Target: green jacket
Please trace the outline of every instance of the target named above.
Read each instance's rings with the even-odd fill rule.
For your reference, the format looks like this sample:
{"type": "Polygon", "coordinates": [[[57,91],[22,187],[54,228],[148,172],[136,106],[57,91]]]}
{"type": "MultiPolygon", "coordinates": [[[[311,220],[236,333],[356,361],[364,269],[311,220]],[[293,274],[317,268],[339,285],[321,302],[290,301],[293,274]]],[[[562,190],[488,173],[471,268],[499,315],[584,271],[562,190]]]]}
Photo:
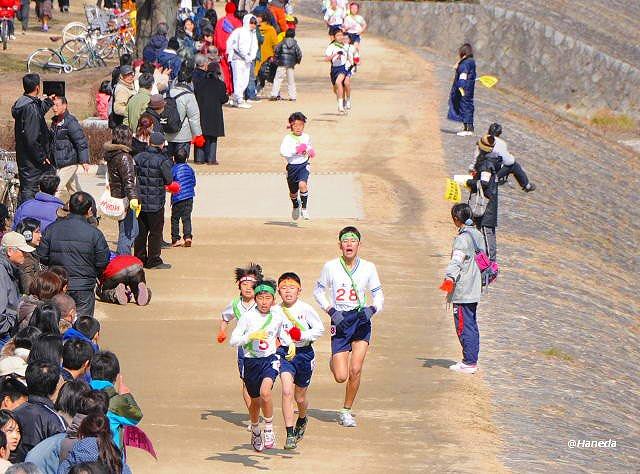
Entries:
{"type": "Polygon", "coordinates": [[[150,91],[141,88],[138,93],[131,97],[127,105],[127,111],[123,124],[129,126],[134,133],[137,127],[139,118],[146,109],[150,100],[150,91]]]}

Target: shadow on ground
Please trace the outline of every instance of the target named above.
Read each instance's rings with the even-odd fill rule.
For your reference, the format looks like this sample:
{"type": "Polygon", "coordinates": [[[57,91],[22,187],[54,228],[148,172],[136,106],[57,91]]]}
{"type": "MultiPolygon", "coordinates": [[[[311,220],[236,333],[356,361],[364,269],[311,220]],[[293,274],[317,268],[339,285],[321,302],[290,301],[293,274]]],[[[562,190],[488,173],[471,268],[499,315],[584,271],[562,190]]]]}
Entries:
{"type": "Polygon", "coordinates": [[[201,420],[208,420],[209,417],[214,417],[219,418],[228,423],[241,427],[245,427],[249,420],[247,413],[239,413],[228,410],[207,410],[201,414],[201,420]]]}
{"type": "Polygon", "coordinates": [[[440,367],[448,369],[452,365],[457,362],[449,359],[444,359],[422,358],[418,358],[416,359],[423,362],[422,366],[428,368],[440,367]]]}

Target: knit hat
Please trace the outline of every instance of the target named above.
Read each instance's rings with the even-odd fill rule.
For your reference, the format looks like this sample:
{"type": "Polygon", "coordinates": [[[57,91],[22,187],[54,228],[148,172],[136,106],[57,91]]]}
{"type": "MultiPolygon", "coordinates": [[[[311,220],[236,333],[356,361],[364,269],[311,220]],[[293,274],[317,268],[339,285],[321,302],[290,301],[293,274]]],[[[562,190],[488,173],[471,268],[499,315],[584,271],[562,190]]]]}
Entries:
{"type": "Polygon", "coordinates": [[[477,144],[478,148],[482,151],[488,153],[492,151],[495,143],[495,139],[493,136],[489,135],[483,135],[477,144]]]}
{"type": "Polygon", "coordinates": [[[164,108],[165,106],[165,101],[164,97],[160,94],[155,94],[150,97],[150,98],[148,106],[153,110],[159,110],[164,108]]]}
{"type": "Polygon", "coordinates": [[[227,14],[231,14],[235,13],[237,9],[236,5],[232,2],[229,2],[225,4],[225,11],[227,14]]]}
{"type": "Polygon", "coordinates": [[[158,147],[164,145],[165,141],[165,138],[163,133],[157,132],[153,132],[150,136],[150,145],[158,147]]]}

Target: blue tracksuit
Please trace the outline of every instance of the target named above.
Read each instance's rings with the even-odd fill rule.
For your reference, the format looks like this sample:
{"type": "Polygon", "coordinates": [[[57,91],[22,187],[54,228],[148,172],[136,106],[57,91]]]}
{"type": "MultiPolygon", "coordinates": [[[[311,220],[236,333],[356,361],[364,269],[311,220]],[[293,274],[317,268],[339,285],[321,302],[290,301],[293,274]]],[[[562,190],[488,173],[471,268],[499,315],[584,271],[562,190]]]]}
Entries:
{"type": "Polygon", "coordinates": [[[463,358],[462,362],[469,365],[474,365],[478,363],[479,349],[479,331],[476,318],[477,303],[453,303],[453,309],[454,323],[458,337],[462,347],[463,354],[463,358]]]}
{"type": "Polygon", "coordinates": [[[476,74],[476,68],[475,61],[472,56],[463,59],[458,65],[450,93],[449,102],[448,119],[467,124],[473,124],[474,106],[474,94],[476,74]],[[461,87],[464,91],[464,96],[462,96],[459,90],[461,87]]]}

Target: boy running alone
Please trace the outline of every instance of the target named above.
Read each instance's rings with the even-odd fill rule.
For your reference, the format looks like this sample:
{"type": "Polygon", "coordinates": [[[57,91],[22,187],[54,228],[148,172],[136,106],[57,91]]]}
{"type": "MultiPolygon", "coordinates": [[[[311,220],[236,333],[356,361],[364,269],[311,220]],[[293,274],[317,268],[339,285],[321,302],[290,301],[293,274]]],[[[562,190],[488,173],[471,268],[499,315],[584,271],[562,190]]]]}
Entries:
{"type": "Polygon", "coordinates": [[[312,146],[310,136],[303,131],[306,123],[306,116],[300,112],[296,112],[291,114],[288,120],[291,131],[283,138],[280,149],[280,155],[286,159],[287,182],[289,189],[289,194],[292,204],[292,220],[298,220],[302,211],[302,216],[306,221],[310,218],[307,210],[308,198],[309,160],[315,156],[315,151],[312,146]],[[302,210],[300,210],[300,204],[302,204],[302,210]]]}
{"type": "Polygon", "coordinates": [[[315,365],[315,355],[312,345],[324,332],[324,326],[316,311],[308,304],[298,299],[301,293],[301,281],[298,275],[292,272],[288,272],[281,275],[278,280],[278,291],[283,303],[274,307],[273,312],[281,312],[290,325],[289,333],[296,346],[296,355],[290,362],[286,360],[287,349],[282,346],[277,350],[281,358],[280,376],[282,383],[282,408],[287,434],[284,449],[295,449],[298,441],[302,439],[306,430],[308,402],[306,397],[307,391],[315,365]],[[298,418],[294,426],[293,420],[294,414],[294,398],[298,409],[298,418]]]}
{"type": "Polygon", "coordinates": [[[243,379],[251,400],[249,411],[251,423],[251,444],[257,452],[273,448],[275,444],[275,434],[273,430],[273,410],[272,389],[280,369],[280,356],[276,354],[276,339],[279,339],[282,345],[288,346],[286,359],[291,360],[295,357],[296,347],[292,342],[288,332],[289,326],[286,319],[279,313],[270,311],[275,301],[276,283],[270,280],[258,281],[254,290],[256,307],[243,315],[233,332],[230,341],[231,346],[242,347],[244,355],[243,366],[243,379]],[[264,440],[259,425],[259,416],[261,409],[265,423],[264,440]]]}
{"type": "MultiPolygon", "coordinates": [[[[239,288],[240,294],[232,300],[222,312],[219,331],[217,335],[217,342],[222,343],[227,339],[226,330],[230,322],[234,320],[238,321],[248,312],[255,308],[254,291],[254,287],[257,282],[263,279],[261,266],[257,264],[251,263],[247,268],[235,268],[235,280],[239,288]]],[[[241,380],[243,377],[243,362],[244,356],[242,348],[238,347],[237,355],[238,359],[238,366],[241,380]]],[[[243,398],[248,409],[250,408],[251,400],[243,380],[242,387],[243,398]]]]}
{"type": "Polygon", "coordinates": [[[326,263],[313,292],[317,302],[331,317],[331,343],[332,355],[330,367],[337,383],[347,382],[343,408],[339,416],[339,423],[347,428],[357,426],[351,412],[352,406],[359,388],[363,363],[368,350],[371,333],[371,317],[383,309],[384,297],[380,281],[374,264],[358,257],[361,234],[355,227],[349,226],[339,232],[339,247],[343,256],[326,263]],[[369,290],[373,298],[373,305],[366,305],[366,290],[369,290]],[[325,293],[328,288],[332,291],[329,299],[325,293]]]}
{"type": "Polygon", "coordinates": [[[337,99],[339,114],[345,114],[344,102],[345,98],[345,85],[349,80],[346,66],[347,62],[347,52],[344,43],[344,33],[339,29],[333,30],[334,39],[325,50],[325,60],[331,62],[330,77],[337,99]]]}

